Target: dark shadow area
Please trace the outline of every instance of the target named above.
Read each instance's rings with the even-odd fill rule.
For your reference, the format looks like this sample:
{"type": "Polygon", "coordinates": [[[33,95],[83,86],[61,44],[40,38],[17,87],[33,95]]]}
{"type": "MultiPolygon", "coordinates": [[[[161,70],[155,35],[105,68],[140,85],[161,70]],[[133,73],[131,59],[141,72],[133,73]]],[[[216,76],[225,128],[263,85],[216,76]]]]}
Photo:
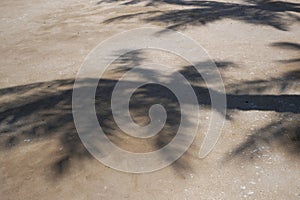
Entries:
{"type": "MultiPolygon", "coordinates": [[[[70,165],[68,164],[70,159],[83,159],[91,157],[82,144],[77,134],[73,121],[71,104],[73,80],[58,80],[49,82],[38,83],[10,88],[2,89],[0,91],[1,96],[14,96],[14,100],[5,103],[1,103],[0,118],[1,130],[1,146],[3,150],[16,147],[20,143],[25,143],[24,140],[35,140],[53,137],[58,137],[60,142],[63,147],[60,158],[53,164],[53,168],[58,175],[64,173],[70,165]]],[[[174,137],[180,120],[180,114],[177,101],[173,94],[167,89],[157,85],[145,85],[137,91],[132,98],[131,104],[130,108],[134,118],[144,117],[147,123],[148,118],[147,113],[150,106],[157,103],[161,103],[167,111],[168,116],[166,125],[159,135],[146,142],[154,146],[149,150],[154,150],[160,148],[165,145],[174,137]]],[[[233,110],[270,110],[281,113],[300,113],[300,95],[243,95],[227,94],[228,105],[228,109],[233,110]]],[[[96,106],[99,122],[106,133],[113,142],[125,148],[122,144],[125,140],[127,136],[117,127],[113,119],[110,106],[110,101],[111,93],[117,81],[105,79],[99,82],[99,89],[96,95],[96,106]]],[[[200,105],[210,107],[210,100],[207,88],[194,86],[194,90],[199,96],[198,100],[200,105]]],[[[138,139],[134,139],[129,142],[127,147],[135,144],[134,148],[139,144],[144,148],[146,143],[144,143],[138,139]]],[[[299,138],[299,126],[295,126],[293,130],[298,131],[295,136],[291,136],[297,142],[299,138]]],[[[271,138],[276,137],[280,138],[277,134],[281,132],[281,129],[276,129],[271,138]]],[[[258,140],[259,136],[254,136],[248,144],[253,144],[252,140],[258,140]]],[[[189,68],[183,71],[183,74],[190,74],[189,68]]],[[[182,163],[176,162],[173,166],[176,170],[176,165],[182,166],[182,163]]],[[[87,79],[83,84],[88,87],[89,80],[87,79]]],[[[132,150],[140,151],[143,148],[132,150]]],[[[284,124],[288,129],[289,125],[284,124]]],[[[269,132],[266,127],[265,131],[269,132]]]]}
{"type": "MultiPolygon", "coordinates": [[[[26,145],[27,141],[33,142],[46,139],[58,139],[62,150],[58,152],[57,158],[51,167],[56,176],[64,175],[71,166],[70,160],[90,159],[92,157],[83,145],[78,135],[74,124],[72,112],[72,95],[74,79],[64,79],[30,84],[26,85],[0,89],[0,142],[2,151],[11,149],[21,145],[26,145]]],[[[130,113],[136,124],[145,125],[150,122],[148,114],[150,106],[158,103],[164,106],[167,113],[167,118],[165,126],[157,135],[145,140],[130,137],[119,129],[113,117],[111,109],[111,96],[118,79],[107,79],[99,80],[95,98],[95,107],[99,123],[110,140],[122,148],[133,152],[145,152],[157,150],[170,142],[176,134],[182,115],[176,96],[168,88],[155,84],[146,84],[135,91],[130,100],[130,113]]],[[[232,92],[227,95],[227,107],[229,112],[252,110],[265,111],[273,111],[279,114],[284,114],[299,117],[300,109],[300,95],[271,95],[259,94],[255,95],[232,92]]],[[[233,153],[237,156],[241,152],[251,150],[260,141],[269,142],[274,140],[281,141],[283,146],[287,144],[297,146],[294,152],[299,152],[299,123],[284,118],[262,129],[251,137],[233,153]]],[[[198,84],[203,83],[203,79],[193,66],[185,66],[178,70],[191,84],[197,96],[198,102],[202,109],[211,109],[211,104],[208,88],[198,84]]],[[[132,52],[121,57],[118,62],[119,68],[114,69],[114,73],[124,73],[131,68],[127,66],[137,65],[144,59],[142,54],[138,52],[132,52]]],[[[193,170],[186,159],[181,158],[171,166],[180,173],[184,169],[193,170]]],[[[137,76],[155,80],[155,70],[139,71],[137,76]]],[[[79,85],[79,90],[89,89],[94,79],[83,79],[79,85]]],[[[233,62],[215,62],[219,68],[234,66],[233,62]]],[[[243,86],[250,83],[240,83],[231,87],[244,88],[244,93],[250,90],[243,86]]],[[[288,73],[280,77],[286,81],[290,80],[288,73]]],[[[123,84],[130,86],[135,82],[128,81],[123,84]]],[[[162,159],[171,159],[166,155],[162,155],[162,159]]],[[[272,85],[281,84],[274,80],[272,85]]],[[[187,100],[184,104],[192,104],[187,100]]],[[[271,80],[266,80],[262,85],[271,80]]],[[[255,86],[259,92],[259,87],[255,86]]]]}
{"type": "MultiPolygon", "coordinates": [[[[161,4],[167,4],[175,6],[174,9],[165,11],[159,10],[155,11],[132,13],[123,15],[106,20],[104,23],[110,23],[121,20],[124,20],[136,17],[140,17],[147,22],[159,22],[167,25],[167,28],[176,29],[184,28],[190,26],[206,25],[206,24],[225,19],[235,20],[256,25],[260,25],[269,26],[284,31],[288,30],[289,25],[300,21],[299,17],[295,14],[300,12],[300,4],[282,1],[254,0],[245,1],[245,3],[232,3],[213,1],[194,1],[172,0],[150,0],[145,6],[164,6],[161,4]]],[[[98,2],[98,4],[104,3],[123,2],[120,4],[127,5],[141,3],[141,0],[122,1],[112,0],[106,0],[98,2]]]]}
{"type": "MultiPolygon", "coordinates": [[[[51,167],[57,177],[67,173],[70,166],[70,160],[80,160],[92,157],[83,145],[77,133],[74,123],[72,113],[72,92],[74,80],[69,79],[67,80],[59,80],[48,82],[32,84],[3,89],[0,90],[1,97],[11,97],[9,101],[1,100],[0,118],[1,146],[1,150],[8,150],[22,144],[25,145],[27,141],[34,142],[45,139],[58,138],[62,150],[56,155],[58,158],[51,167]]],[[[155,136],[146,141],[142,139],[133,138],[127,135],[120,130],[113,118],[111,108],[111,97],[114,87],[118,81],[110,79],[101,79],[96,93],[96,102],[95,106],[99,123],[109,139],[122,148],[134,152],[144,152],[156,150],[164,146],[169,143],[176,133],[180,123],[181,115],[178,111],[180,107],[174,94],[167,89],[159,85],[152,84],[144,85],[133,94],[130,103],[130,111],[134,120],[141,125],[149,123],[148,111],[151,105],[159,103],[164,106],[167,112],[167,119],[164,128],[155,136]]],[[[90,87],[91,79],[87,79],[82,82],[82,89],[90,87]]],[[[173,166],[174,168],[188,165],[182,163],[178,160],[173,166]]],[[[162,158],[169,159],[167,155],[162,155],[162,158]]],[[[125,83],[130,85],[131,83],[125,83]]]]}

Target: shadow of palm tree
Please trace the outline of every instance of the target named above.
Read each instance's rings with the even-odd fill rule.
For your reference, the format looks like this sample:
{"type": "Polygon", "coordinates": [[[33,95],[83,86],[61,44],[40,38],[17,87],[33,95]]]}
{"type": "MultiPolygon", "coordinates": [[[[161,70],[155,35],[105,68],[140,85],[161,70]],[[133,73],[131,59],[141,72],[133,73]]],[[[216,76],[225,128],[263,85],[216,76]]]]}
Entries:
{"type": "MultiPolygon", "coordinates": [[[[92,158],[81,142],[76,130],[73,119],[72,110],[72,96],[74,79],[64,79],[0,89],[0,115],[1,149],[4,151],[8,149],[15,148],[21,143],[25,144],[27,139],[33,142],[43,139],[57,138],[63,148],[59,153],[58,159],[54,162],[52,168],[57,176],[65,174],[70,166],[70,159],[80,159],[92,158]]],[[[98,87],[95,96],[95,106],[99,123],[103,130],[110,140],[122,148],[131,151],[137,152],[154,151],[166,145],[172,140],[176,133],[182,117],[182,113],[180,113],[180,106],[175,95],[168,89],[156,84],[147,84],[139,88],[132,96],[130,102],[130,112],[133,119],[137,124],[144,125],[150,122],[148,114],[150,106],[159,103],[165,107],[167,114],[167,119],[164,128],[156,135],[147,140],[130,137],[119,128],[113,118],[111,107],[111,96],[118,79],[101,79],[98,83],[98,87]]],[[[256,95],[232,93],[226,94],[227,100],[227,107],[230,112],[250,110],[273,111],[279,113],[299,116],[300,110],[300,95],[256,95]]],[[[203,79],[193,66],[185,66],[178,70],[191,84],[197,96],[199,105],[204,109],[210,109],[211,105],[208,87],[199,86],[199,83],[203,83],[203,79]]],[[[279,122],[281,126],[274,129],[272,125],[263,129],[259,132],[270,132],[271,136],[264,136],[271,140],[274,138],[281,138],[280,134],[282,129],[286,129],[289,134],[290,142],[297,143],[299,139],[299,126],[293,122],[279,122]],[[294,136],[290,134],[296,131],[294,136]]],[[[121,57],[119,64],[121,68],[116,69],[115,73],[124,73],[130,69],[127,64],[132,62],[136,65],[143,60],[142,55],[138,52],[132,52],[121,57]]],[[[191,170],[192,169],[186,159],[180,159],[171,166],[179,172],[185,169],[191,170]]],[[[245,150],[252,145],[257,143],[254,142],[261,139],[261,137],[255,135],[237,150],[236,154],[245,150]]],[[[82,90],[89,89],[94,81],[93,79],[85,79],[80,82],[80,88],[75,88],[82,90]]],[[[145,71],[139,71],[137,77],[155,76],[155,69],[153,72],[145,71]]],[[[235,65],[230,62],[217,62],[218,68],[224,68],[235,65]]],[[[243,87],[244,84],[248,85],[249,83],[240,83],[234,87],[243,87]]],[[[130,85],[135,82],[125,81],[124,85],[130,85]]],[[[162,155],[162,159],[169,159],[168,155],[162,155]]],[[[192,104],[188,100],[184,104],[192,104]]],[[[274,85],[279,83],[274,80],[274,85]]],[[[245,88],[245,92],[250,91],[245,88]]],[[[284,79],[289,78],[284,76],[284,79]]]]}
{"type": "MultiPolygon", "coordinates": [[[[21,144],[26,144],[27,141],[36,142],[43,139],[58,138],[63,149],[59,153],[58,159],[54,162],[52,168],[56,175],[62,175],[66,173],[70,166],[70,159],[80,160],[92,157],[83,145],[78,135],[74,124],[72,112],[72,95],[74,80],[70,79],[37,83],[9,88],[0,89],[1,98],[1,104],[0,115],[1,149],[5,151],[9,149],[14,148],[21,144]]],[[[96,101],[95,106],[96,107],[98,120],[101,127],[110,140],[117,145],[126,150],[136,152],[142,152],[153,151],[161,148],[170,142],[176,133],[181,119],[180,107],[174,94],[167,89],[159,85],[149,84],[141,87],[134,93],[130,101],[130,111],[134,121],[138,124],[145,125],[149,123],[149,119],[148,112],[151,106],[158,103],[162,105],[166,109],[167,115],[166,123],[163,129],[156,135],[146,140],[130,137],[119,128],[113,118],[111,107],[111,98],[112,92],[118,80],[108,79],[100,79],[95,97],[96,101]]],[[[88,89],[93,80],[89,79],[84,79],[79,89],[88,89]]],[[[174,168],[181,167],[189,168],[189,164],[178,161],[173,166],[174,168]]],[[[162,155],[162,159],[169,159],[168,155],[162,155]]],[[[127,85],[131,85],[131,82],[126,82],[127,85]]]]}
{"type": "Polygon", "coordinates": [[[226,159],[231,159],[237,157],[248,160],[251,160],[259,157],[264,154],[265,148],[266,146],[270,146],[275,145],[280,148],[284,151],[298,157],[300,156],[300,123],[300,119],[299,115],[295,117],[295,116],[288,114],[284,114],[286,115],[281,115],[265,126],[260,128],[260,129],[251,135],[243,142],[231,152],[226,156],[226,159]]]}
{"type": "MultiPolygon", "coordinates": [[[[300,95],[295,95],[296,98],[288,102],[284,99],[280,100],[280,104],[289,104],[291,109],[290,111],[279,115],[268,124],[260,128],[249,136],[247,140],[242,143],[228,155],[226,159],[230,159],[236,157],[250,159],[256,158],[263,153],[263,146],[277,144],[277,146],[281,147],[286,151],[296,156],[300,156],[300,121],[299,106],[297,96],[300,95]]],[[[288,69],[279,77],[275,77],[264,80],[246,81],[229,85],[230,88],[233,88],[232,92],[238,94],[244,91],[253,92],[264,92],[271,89],[278,89],[282,93],[283,93],[289,90],[299,91],[300,71],[297,66],[296,69],[288,69]]],[[[300,51],[300,45],[296,43],[286,42],[279,42],[271,44],[271,46],[285,50],[300,51]]],[[[291,58],[293,59],[278,61],[286,64],[293,63],[297,63],[299,59],[291,58]]],[[[273,104],[272,98],[270,99],[264,98],[264,101],[269,104],[273,104]]]]}
{"type": "MultiPolygon", "coordinates": [[[[150,0],[145,6],[155,6],[163,4],[167,4],[175,6],[182,6],[171,10],[162,11],[160,10],[136,13],[123,15],[109,19],[104,21],[104,23],[110,23],[121,20],[124,20],[136,17],[142,17],[143,20],[147,22],[158,22],[166,24],[170,29],[177,29],[192,26],[203,25],[225,19],[230,19],[252,24],[270,26],[283,31],[287,31],[290,24],[297,22],[299,22],[299,18],[296,14],[300,12],[300,4],[280,1],[272,1],[266,0],[256,1],[252,0],[245,3],[232,3],[213,1],[194,1],[172,0],[150,0]]],[[[140,3],[143,1],[137,0],[132,0],[130,1],[121,1],[123,5],[128,5],[140,3]]],[[[104,3],[119,2],[114,0],[105,0],[97,3],[99,4],[104,3]]]]}

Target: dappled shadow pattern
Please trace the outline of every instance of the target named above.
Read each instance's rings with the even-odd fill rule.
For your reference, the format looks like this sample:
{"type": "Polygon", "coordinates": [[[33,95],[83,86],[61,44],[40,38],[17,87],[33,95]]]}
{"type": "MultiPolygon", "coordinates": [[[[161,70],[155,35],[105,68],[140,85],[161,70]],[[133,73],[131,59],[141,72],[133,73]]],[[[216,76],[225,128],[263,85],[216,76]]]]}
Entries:
{"type": "Polygon", "coordinates": [[[228,153],[227,159],[231,159],[235,157],[239,157],[245,159],[253,159],[261,157],[261,155],[265,154],[265,147],[271,146],[273,145],[277,148],[283,149],[285,152],[290,153],[298,157],[300,156],[300,116],[293,116],[289,114],[285,114],[275,119],[270,123],[256,131],[255,133],[251,135],[243,142],[229,154],[228,153]]]}
{"type": "MultiPolygon", "coordinates": [[[[1,146],[3,150],[15,147],[20,143],[25,143],[24,140],[29,139],[33,141],[40,139],[46,139],[56,135],[63,147],[60,158],[52,165],[57,174],[62,174],[70,167],[69,162],[70,158],[77,159],[92,158],[82,144],[78,136],[73,122],[71,106],[71,99],[73,80],[58,80],[49,82],[38,83],[10,88],[0,90],[1,96],[12,96],[13,100],[1,103],[0,117],[1,129],[1,135],[6,137],[1,137],[1,146]]],[[[140,116],[144,116],[147,124],[147,113],[149,106],[155,103],[162,103],[168,112],[168,117],[166,126],[161,132],[161,136],[154,137],[150,143],[154,147],[149,150],[160,148],[168,143],[174,136],[178,122],[180,121],[180,115],[175,97],[165,89],[155,85],[146,85],[136,92],[137,97],[144,97],[131,102],[131,111],[137,120],[140,116]]],[[[299,113],[300,104],[300,97],[296,95],[277,96],[265,95],[240,95],[228,94],[228,108],[232,110],[272,110],[278,112],[290,112],[299,113]],[[262,103],[257,107],[247,105],[258,101],[262,103]],[[291,102],[297,105],[292,108],[288,108],[291,102]],[[284,104],[280,103],[283,101],[290,103],[284,104]]],[[[99,117],[99,122],[106,133],[113,142],[125,148],[132,150],[141,151],[141,149],[130,149],[130,145],[138,143],[145,147],[143,142],[137,139],[132,141],[129,146],[122,146],[122,144],[128,136],[121,132],[116,125],[112,116],[109,101],[112,89],[117,82],[116,80],[103,80],[99,83],[101,87],[96,96],[99,103],[96,110],[99,117]]],[[[210,102],[207,88],[194,86],[194,90],[199,96],[198,100],[200,105],[210,107],[210,102]]],[[[173,167],[187,165],[178,162],[173,167]]],[[[88,79],[83,83],[84,87],[88,87],[88,79]]],[[[186,72],[183,69],[183,74],[190,74],[188,67],[186,72]]],[[[299,126],[294,129],[299,131],[299,126]]],[[[299,138],[296,134],[295,139],[299,138]]]]}
{"type": "MultiPolygon", "coordinates": [[[[57,138],[62,148],[52,167],[56,175],[62,175],[66,173],[71,166],[70,161],[71,160],[92,158],[81,142],[74,125],[72,111],[72,95],[74,80],[70,79],[65,79],[0,89],[0,115],[1,149],[4,150],[15,148],[20,144],[25,145],[27,140],[34,142],[40,140],[52,138],[57,138]]],[[[112,115],[111,106],[111,96],[118,79],[100,79],[98,87],[95,96],[95,106],[99,122],[108,138],[123,149],[136,152],[144,152],[156,150],[164,146],[170,142],[176,133],[181,119],[180,106],[175,95],[166,88],[155,84],[148,84],[141,87],[133,94],[130,103],[130,111],[134,121],[138,124],[145,125],[150,122],[148,114],[150,106],[159,103],[163,105],[167,112],[167,120],[165,125],[159,134],[146,141],[142,139],[133,138],[122,132],[116,124],[112,115]]],[[[278,113],[299,116],[300,110],[300,95],[265,95],[259,94],[255,95],[249,94],[230,93],[226,94],[227,100],[227,107],[230,112],[249,110],[273,111],[278,113]]],[[[271,125],[261,130],[260,133],[267,132],[262,138],[259,133],[248,140],[244,146],[250,146],[257,143],[256,141],[266,141],[265,136],[269,139],[276,138],[287,137],[279,134],[284,130],[288,133],[289,142],[298,146],[299,134],[299,126],[292,121],[291,123],[279,120],[279,124],[276,129],[271,125]]],[[[204,109],[210,109],[211,105],[208,87],[200,86],[204,81],[193,66],[184,66],[178,70],[191,84],[197,96],[199,105],[204,109]]],[[[125,63],[139,64],[143,59],[141,54],[137,52],[132,52],[121,57],[119,63],[122,68],[116,68],[114,73],[124,73],[130,69],[125,63]]],[[[190,168],[189,163],[184,159],[180,159],[171,166],[176,170],[182,171],[185,168],[190,168]]],[[[94,80],[92,79],[83,79],[79,84],[80,90],[89,89],[94,80]]],[[[151,71],[138,71],[138,77],[155,78],[155,70],[151,71]]],[[[224,68],[235,65],[233,63],[225,61],[215,62],[219,68],[224,68]]],[[[235,151],[236,154],[253,147],[240,147],[235,151]]],[[[128,81],[123,83],[129,86],[135,82],[128,81]]],[[[162,158],[167,159],[169,155],[162,155],[162,158]]],[[[187,99],[184,104],[192,104],[187,99]]],[[[243,83],[234,87],[243,87],[243,83]]],[[[250,91],[245,89],[244,93],[250,91]]],[[[284,74],[283,78],[287,79],[284,74]]],[[[273,84],[277,84],[275,80],[273,84]]],[[[299,149],[294,149],[299,152],[299,149]]],[[[211,92],[218,92],[211,90],[211,92]]]]}
{"type": "MultiPolygon", "coordinates": [[[[288,103],[290,110],[289,112],[280,114],[276,117],[271,122],[255,131],[242,143],[226,157],[229,159],[236,157],[247,159],[249,158],[254,159],[265,153],[263,147],[275,145],[277,149],[279,147],[296,156],[300,157],[300,125],[299,102],[298,95],[281,95],[291,99],[289,101],[285,98],[279,100],[279,103],[283,105],[288,103]]],[[[228,85],[233,93],[238,94],[245,92],[265,92],[271,89],[278,89],[282,93],[290,91],[299,91],[300,71],[297,65],[295,68],[289,69],[287,68],[285,73],[278,77],[275,77],[264,80],[245,81],[235,84],[228,85]]],[[[285,50],[300,51],[300,45],[296,43],[286,42],[279,42],[271,44],[271,46],[285,50]]],[[[264,98],[263,100],[265,104],[269,104],[262,107],[266,108],[273,103],[274,98],[264,98]]],[[[299,58],[293,58],[288,60],[282,60],[278,61],[286,64],[298,62],[299,58]]],[[[249,105],[252,102],[246,101],[249,105]]],[[[258,105],[254,104],[252,106],[256,107],[258,105]]]]}
{"type": "Polygon", "coordinates": [[[297,89],[298,85],[298,83],[297,83],[300,79],[300,71],[298,70],[293,70],[285,73],[280,77],[274,77],[267,79],[261,79],[248,81],[244,81],[239,83],[229,84],[227,88],[231,88],[232,92],[236,94],[244,93],[245,91],[250,92],[264,92],[271,89],[277,89],[281,92],[284,92],[289,89],[297,89]]]}
{"type": "MultiPolygon", "coordinates": [[[[67,173],[70,166],[70,160],[92,158],[81,142],[74,125],[72,113],[72,92],[74,80],[69,79],[67,80],[59,80],[14,87],[0,90],[1,97],[8,97],[1,99],[0,119],[1,145],[2,150],[14,148],[21,144],[24,145],[29,141],[34,142],[45,139],[58,138],[60,144],[63,148],[59,152],[58,159],[54,162],[52,168],[57,176],[67,173]]],[[[155,136],[146,141],[142,139],[132,138],[121,131],[116,124],[112,115],[110,101],[112,92],[115,85],[118,81],[110,79],[101,79],[96,94],[96,107],[98,119],[101,126],[109,139],[122,148],[128,150],[135,152],[143,152],[156,150],[168,144],[175,134],[180,123],[181,115],[178,110],[180,107],[174,94],[161,86],[150,84],[143,86],[134,93],[130,102],[130,111],[134,120],[141,125],[149,123],[148,111],[151,105],[159,103],[164,106],[167,112],[167,119],[164,128],[155,136]]],[[[80,83],[82,89],[90,87],[91,79],[87,79],[80,83]]],[[[181,163],[178,160],[173,166],[176,170],[176,166],[184,166],[189,167],[187,163],[181,163]]],[[[167,155],[162,155],[162,158],[169,159],[167,155]]],[[[130,85],[131,83],[125,83],[130,85]]]]}
{"type": "Polygon", "coordinates": [[[34,142],[44,139],[57,138],[60,142],[62,149],[59,153],[58,157],[51,168],[59,175],[61,175],[66,172],[69,166],[70,158],[89,158],[90,155],[81,143],[74,126],[71,105],[71,101],[73,80],[55,80],[57,81],[43,82],[3,89],[0,90],[1,97],[0,122],[1,126],[0,131],[2,136],[1,139],[1,147],[3,150],[13,148],[20,144],[26,144],[27,141],[34,142]],[[10,98],[5,101],[4,97],[10,98]]]}
{"type": "MultiPolygon", "coordinates": [[[[248,2],[244,4],[213,1],[193,1],[171,0],[153,0],[147,2],[146,6],[153,6],[163,4],[170,4],[176,6],[185,6],[177,9],[163,11],[161,10],[135,13],[123,15],[106,20],[104,23],[111,23],[120,20],[124,20],[136,17],[140,17],[147,22],[160,22],[166,24],[168,28],[175,29],[183,28],[187,26],[203,25],[220,20],[227,19],[235,20],[257,25],[264,25],[273,27],[280,30],[287,31],[290,24],[300,21],[299,16],[295,14],[300,12],[300,4],[280,1],[245,1],[248,2]]],[[[130,1],[122,1],[124,5],[136,4],[142,2],[138,0],[134,0],[130,1]]],[[[103,0],[106,2],[114,2],[114,0],[103,0]]],[[[99,2],[100,5],[103,2],[99,2]]]]}

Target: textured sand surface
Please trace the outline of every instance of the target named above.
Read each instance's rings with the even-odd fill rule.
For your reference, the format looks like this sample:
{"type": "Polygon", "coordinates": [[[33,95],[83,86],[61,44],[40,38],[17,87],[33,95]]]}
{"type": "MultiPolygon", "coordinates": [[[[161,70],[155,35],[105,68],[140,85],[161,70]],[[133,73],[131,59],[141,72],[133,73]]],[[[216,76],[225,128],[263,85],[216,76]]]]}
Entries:
{"type": "MultiPolygon", "coordinates": [[[[130,1],[110,1],[104,2],[76,0],[15,0],[0,2],[0,184],[0,199],[255,199],[300,199],[300,88],[299,84],[300,26],[300,0],[271,2],[247,1],[130,1]],[[188,152],[172,165],[156,172],[141,175],[122,173],[104,166],[86,151],[77,134],[72,118],[71,99],[73,82],[77,72],[86,55],[102,41],[117,33],[134,28],[151,26],[166,27],[175,29],[187,35],[202,45],[219,67],[227,93],[228,109],[227,117],[222,135],[214,149],[205,159],[199,159],[197,156],[209,118],[209,104],[201,105],[201,127],[198,136],[188,152]]],[[[100,123],[104,124],[114,142],[124,149],[141,152],[157,149],[157,138],[147,142],[131,139],[124,135],[119,137],[120,130],[116,127],[106,105],[108,93],[100,97],[106,100],[99,105],[100,113],[104,118],[100,123]]],[[[204,87],[200,77],[194,77],[184,61],[158,53],[162,61],[185,72],[195,87],[204,87]]],[[[124,56],[115,63],[116,67],[123,68],[157,56],[154,52],[138,52],[124,56]]],[[[131,112],[138,122],[143,123],[147,122],[145,107],[137,106],[131,112]]],[[[104,82],[104,91],[111,89],[117,80],[119,73],[107,73],[104,82]]],[[[165,131],[172,134],[176,124],[168,123],[165,131]]],[[[163,143],[171,140],[167,137],[162,137],[163,143]]],[[[162,102],[170,105],[169,98],[162,102]]]]}

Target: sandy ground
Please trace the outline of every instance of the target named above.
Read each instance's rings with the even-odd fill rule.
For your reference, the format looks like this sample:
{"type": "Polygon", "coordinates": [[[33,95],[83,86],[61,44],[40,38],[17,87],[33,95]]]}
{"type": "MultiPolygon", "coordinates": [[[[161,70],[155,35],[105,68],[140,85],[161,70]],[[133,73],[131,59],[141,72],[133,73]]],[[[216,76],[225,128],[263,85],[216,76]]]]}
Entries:
{"type": "MultiPolygon", "coordinates": [[[[108,1],[104,2],[76,0],[15,0],[0,2],[0,127],[0,199],[254,199],[300,199],[300,119],[299,72],[300,4],[299,0],[274,2],[260,1],[186,1],[108,1]],[[145,26],[149,27],[153,26],[173,28],[192,38],[204,47],[211,57],[218,64],[226,89],[228,105],[227,117],[221,138],[209,156],[202,160],[197,157],[203,134],[209,120],[209,105],[202,105],[201,121],[203,121],[200,132],[188,152],[172,165],[156,172],[138,175],[119,172],[105,166],[90,155],[83,146],[77,134],[72,118],[71,99],[73,81],[79,68],[85,57],[95,46],[112,35],[123,31],[145,26]]],[[[120,132],[114,123],[107,107],[109,93],[117,79],[116,73],[108,73],[104,82],[104,94],[99,96],[107,101],[99,105],[100,114],[106,119],[99,119],[115,143],[128,150],[141,151],[156,149],[157,138],[147,142],[132,140],[124,136],[116,137],[120,132]]],[[[123,68],[147,58],[147,52],[126,55],[114,64],[118,67],[123,68]]],[[[201,77],[195,77],[187,70],[187,74],[195,87],[203,84],[201,77]]],[[[145,107],[136,107],[132,112],[137,113],[136,120],[142,122],[148,119],[144,117],[138,118],[145,107]]],[[[172,133],[176,123],[169,123],[165,129],[166,133],[172,133]]],[[[173,62],[180,72],[187,63],[173,62]]],[[[163,143],[168,142],[170,138],[163,138],[163,143]]],[[[166,106],[171,103],[165,100],[166,106]]]]}

